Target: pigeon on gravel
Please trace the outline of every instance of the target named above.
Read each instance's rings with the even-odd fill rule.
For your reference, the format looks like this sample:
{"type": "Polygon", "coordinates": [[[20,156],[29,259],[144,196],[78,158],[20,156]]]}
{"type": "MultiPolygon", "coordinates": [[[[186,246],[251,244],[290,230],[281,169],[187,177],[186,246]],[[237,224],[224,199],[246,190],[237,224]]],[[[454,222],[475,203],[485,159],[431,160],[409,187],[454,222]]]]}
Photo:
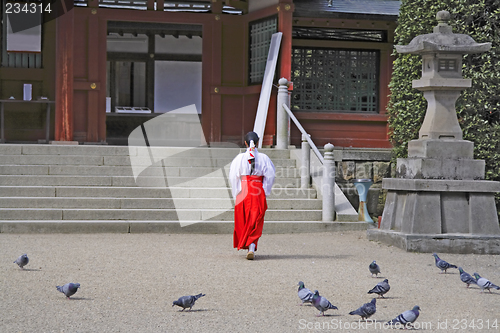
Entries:
{"type": "Polygon", "coordinates": [[[476,279],[462,269],[462,267],[458,267],[460,274],[460,278],[462,282],[464,282],[467,286],[465,287],[469,288],[470,284],[477,284],[477,283],[476,279]]]}
{"type": "Polygon", "coordinates": [[[61,292],[66,295],[67,299],[70,299],[70,296],[74,295],[80,287],[80,284],[78,283],[68,283],[62,286],[56,286],[57,290],[61,292]]]}
{"type": "Polygon", "coordinates": [[[403,328],[411,327],[413,322],[415,322],[419,315],[420,307],[418,306],[414,306],[412,310],[408,310],[402,313],[392,320],[387,323],[388,324],[392,326],[399,324],[403,325],[405,327],[403,328]]]}
{"type": "Polygon", "coordinates": [[[175,305],[184,308],[180,311],[184,311],[186,308],[190,308],[188,309],[191,310],[197,300],[201,297],[205,296],[205,294],[200,293],[200,294],[193,296],[184,296],[180,297],[177,301],[174,301],[172,307],[175,305]]]}
{"type": "Polygon", "coordinates": [[[21,269],[24,269],[24,265],[25,266],[29,263],[29,259],[27,255],[28,254],[23,254],[14,261],[21,269]]]}
{"type": "Polygon", "coordinates": [[[314,295],[312,299],[312,303],[320,312],[317,316],[323,315],[324,317],[324,312],[329,309],[338,309],[337,307],[333,305],[324,297],[319,295],[319,293],[316,289],[314,295]]]}
{"type": "Polygon", "coordinates": [[[298,292],[298,296],[301,300],[303,302],[299,305],[303,305],[305,303],[312,303],[312,300],[314,295],[309,288],[305,288],[304,282],[300,281],[299,280],[298,287],[299,285],[298,292]]]}
{"type": "Polygon", "coordinates": [[[362,319],[366,320],[368,318],[373,315],[376,311],[376,300],[374,297],[371,302],[363,304],[361,307],[349,313],[351,315],[360,315],[362,319]]]}
{"type": "Polygon", "coordinates": [[[450,268],[457,268],[457,266],[450,264],[447,262],[439,258],[437,254],[435,253],[433,253],[433,255],[435,259],[435,264],[440,270],[441,268],[441,273],[443,273],[443,270],[446,275],[446,270],[450,268]]]}
{"type": "Polygon", "coordinates": [[[482,277],[477,273],[474,273],[474,277],[475,277],[477,281],[477,285],[481,288],[481,292],[483,292],[485,288],[486,289],[491,293],[490,287],[497,290],[500,290],[500,287],[494,284],[487,279],[482,277]]]}
{"type": "Polygon", "coordinates": [[[384,297],[383,295],[387,293],[390,289],[390,286],[388,282],[388,279],[384,279],[384,281],[380,282],[373,288],[369,291],[368,290],[368,294],[376,293],[377,294],[381,297],[383,298],[384,297]]]}
{"type": "Polygon", "coordinates": [[[373,261],[369,266],[369,271],[370,271],[372,278],[373,276],[374,273],[377,277],[380,272],[380,268],[376,262],[377,261],[373,261]]]}

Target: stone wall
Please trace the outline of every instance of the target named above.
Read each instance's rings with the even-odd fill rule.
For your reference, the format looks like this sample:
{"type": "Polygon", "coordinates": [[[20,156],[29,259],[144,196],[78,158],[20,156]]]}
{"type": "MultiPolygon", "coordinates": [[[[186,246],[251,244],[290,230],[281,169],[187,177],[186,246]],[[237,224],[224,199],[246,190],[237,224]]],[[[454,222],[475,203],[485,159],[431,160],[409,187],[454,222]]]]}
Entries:
{"type": "Polygon", "coordinates": [[[382,178],[395,177],[395,167],[391,161],[391,149],[364,149],[346,148],[342,150],[342,160],[336,162],[336,181],[338,185],[342,190],[355,209],[358,209],[359,203],[359,198],[356,190],[352,182],[353,179],[368,178],[373,180],[373,184],[370,188],[367,199],[367,205],[369,213],[375,221],[382,215],[385,201],[386,191],[382,190],[382,178]]]}

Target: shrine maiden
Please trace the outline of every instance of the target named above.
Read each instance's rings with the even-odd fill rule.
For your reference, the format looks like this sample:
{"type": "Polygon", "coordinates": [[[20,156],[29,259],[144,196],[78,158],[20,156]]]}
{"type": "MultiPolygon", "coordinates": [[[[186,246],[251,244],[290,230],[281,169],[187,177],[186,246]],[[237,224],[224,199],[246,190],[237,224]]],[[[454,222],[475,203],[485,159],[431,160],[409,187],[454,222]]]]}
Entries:
{"type": "Polygon", "coordinates": [[[270,194],[274,182],[275,174],[275,168],[269,157],[263,153],[259,153],[256,147],[260,137],[254,132],[250,132],[245,135],[245,144],[247,148],[246,152],[240,154],[231,162],[229,177],[232,189],[232,193],[235,200],[235,221],[233,237],[233,242],[234,248],[241,249],[248,249],[247,259],[254,260],[254,253],[257,249],[257,243],[262,234],[265,213],[267,209],[266,197],[270,194]]]}

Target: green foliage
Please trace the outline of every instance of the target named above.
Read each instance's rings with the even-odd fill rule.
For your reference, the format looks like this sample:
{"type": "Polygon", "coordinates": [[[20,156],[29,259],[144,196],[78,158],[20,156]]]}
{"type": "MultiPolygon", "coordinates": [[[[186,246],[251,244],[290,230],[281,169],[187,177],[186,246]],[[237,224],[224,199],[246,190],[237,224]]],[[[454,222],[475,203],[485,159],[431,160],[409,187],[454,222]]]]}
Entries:
{"type": "MultiPolygon", "coordinates": [[[[417,35],[430,33],[437,24],[436,13],[441,10],[449,11],[452,18],[449,23],[453,28],[454,33],[469,34],[477,43],[492,42],[492,49],[488,52],[479,54],[463,55],[463,77],[472,79],[472,87],[462,92],[456,106],[459,121],[465,139],[474,142],[474,158],[486,160],[486,179],[500,181],[500,0],[443,0],[439,1],[417,0],[402,0],[398,22],[395,34],[395,44],[406,45],[417,35]]],[[[412,88],[411,81],[421,77],[421,57],[416,55],[400,54],[395,53],[394,70],[390,85],[391,95],[388,107],[390,138],[393,145],[395,157],[407,157],[407,144],[410,140],[417,139],[427,105],[422,92],[412,88]]],[[[500,215],[500,193],[496,197],[497,206],[500,215]]]]}

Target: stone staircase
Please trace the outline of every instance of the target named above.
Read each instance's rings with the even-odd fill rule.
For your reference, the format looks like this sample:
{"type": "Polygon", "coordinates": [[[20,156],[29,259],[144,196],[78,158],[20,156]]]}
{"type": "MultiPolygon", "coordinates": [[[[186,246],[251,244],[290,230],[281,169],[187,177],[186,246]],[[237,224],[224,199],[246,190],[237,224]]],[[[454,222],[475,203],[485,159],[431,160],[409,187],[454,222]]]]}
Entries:
{"type": "MultiPolygon", "coordinates": [[[[80,145],[49,145],[1,144],[0,149],[0,233],[77,232],[84,233],[109,232],[220,233],[233,233],[233,202],[227,178],[230,163],[239,149],[211,148],[187,149],[159,147],[145,150],[137,147],[80,145]],[[160,149],[165,158],[160,160],[152,158],[160,149]]],[[[265,233],[313,232],[329,230],[366,228],[366,224],[359,222],[322,222],[322,202],[317,198],[316,189],[300,189],[300,173],[288,150],[262,149],[273,161],[276,167],[277,175],[272,195],[268,199],[269,208],[266,214],[265,233]]]]}

